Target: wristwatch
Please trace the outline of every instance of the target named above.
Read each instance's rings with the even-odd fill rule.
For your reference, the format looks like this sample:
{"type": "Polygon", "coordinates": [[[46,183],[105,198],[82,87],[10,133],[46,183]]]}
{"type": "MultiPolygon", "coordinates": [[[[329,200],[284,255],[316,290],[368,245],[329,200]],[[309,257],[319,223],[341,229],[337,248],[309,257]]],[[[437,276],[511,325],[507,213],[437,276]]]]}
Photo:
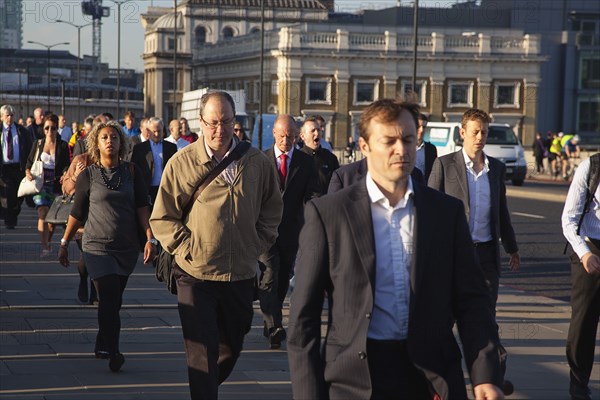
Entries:
{"type": "Polygon", "coordinates": [[[154,238],[147,240],[148,243],[150,243],[155,246],[158,246],[158,241],[154,238]]]}
{"type": "Polygon", "coordinates": [[[69,243],[68,241],[63,238],[61,238],[60,242],[60,246],[63,247],[67,247],[69,243]]]}

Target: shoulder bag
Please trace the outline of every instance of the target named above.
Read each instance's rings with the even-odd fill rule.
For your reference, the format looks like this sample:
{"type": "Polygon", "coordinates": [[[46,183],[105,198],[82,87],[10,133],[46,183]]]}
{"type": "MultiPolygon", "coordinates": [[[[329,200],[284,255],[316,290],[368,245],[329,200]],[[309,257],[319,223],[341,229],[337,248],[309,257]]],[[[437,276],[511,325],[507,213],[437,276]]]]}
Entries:
{"type": "Polygon", "coordinates": [[[30,172],[34,179],[30,181],[26,176],[23,178],[19,185],[17,196],[22,197],[30,195],[34,195],[40,192],[43,186],[43,165],[40,159],[40,141],[38,140],[35,144],[37,147],[34,159],[35,160],[30,168],[30,172]]]}
{"type": "MultiPolygon", "coordinates": [[[[239,159],[244,155],[251,146],[247,141],[240,141],[236,146],[234,150],[206,175],[200,181],[193,195],[184,208],[182,215],[182,221],[188,213],[189,214],[193,205],[203,191],[230,163],[239,159]]],[[[177,294],[177,290],[175,278],[173,274],[173,268],[176,264],[174,255],[170,254],[160,245],[158,249],[158,254],[155,265],[155,272],[157,280],[166,284],[168,290],[173,294],[177,294]]]]}

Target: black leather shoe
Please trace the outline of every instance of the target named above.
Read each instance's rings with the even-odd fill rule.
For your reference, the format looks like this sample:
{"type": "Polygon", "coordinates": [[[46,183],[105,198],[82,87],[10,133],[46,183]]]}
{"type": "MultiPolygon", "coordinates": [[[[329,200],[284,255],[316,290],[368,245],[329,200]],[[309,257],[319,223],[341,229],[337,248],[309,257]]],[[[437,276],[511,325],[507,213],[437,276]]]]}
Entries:
{"type": "Polygon", "coordinates": [[[83,303],[87,303],[88,299],[88,294],[87,277],[80,277],[80,280],[78,290],[78,297],[79,301],[83,303]]]}
{"type": "Polygon", "coordinates": [[[513,394],[514,390],[514,386],[510,380],[505,380],[503,383],[502,390],[504,395],[507,396],[513,394]]]}
{"type": "Polygon", "coordinates": [[[570,386],[569,390],[571,397],[572,400],[591,400],[591,391],[588,387],[584,387],[580,385],[576,385],[571,383],[570,386]]]}
{"type": "Polygon", "coordinates": [[[286,332],[283,327],[275,327],[270,329],[269,338],[268,337],[270,348],[273,349],[277,349],[281,348],[281,344],[286,338],[286,332]]]}
{"type": "Polygon", "coordinates": [[[120,371],[122,366],[125,362],[125,359],[122,353],[116,353],[112,355],[111,355],[109,359],[109,367],[112,372],[118,372],[120,371]]]}

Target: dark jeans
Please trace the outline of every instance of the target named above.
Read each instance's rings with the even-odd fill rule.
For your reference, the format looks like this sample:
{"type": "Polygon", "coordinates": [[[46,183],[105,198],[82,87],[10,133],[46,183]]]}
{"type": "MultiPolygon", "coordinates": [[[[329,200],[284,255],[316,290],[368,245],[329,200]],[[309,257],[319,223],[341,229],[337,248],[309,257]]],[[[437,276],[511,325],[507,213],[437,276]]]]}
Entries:
{"type": "MultiPolygon", "coordinates": [[[[572,281],[571,298],[572,314],[567,338],[566,353],[570,369],[571,387],[587,388],[594,361],[594,355],[597,331],[600,318],[600,274],[591,275],[587,273],[576,254],[571,254],[571,277],[572,281]]],[[[593,253],[600,256],[600,241],[596,241],[598,247],[589,245],[593,253]]]]}
{"type": "Polygon", "coordinates": [[[241,352],[245,334],[249,332],[253,317],[253,306],[254,279],[238,281],[209,281],[196,279],[176,266],[174,272],[177,283],[178,307],[181,321],[186,353],[191,400],[209,399],[214,400],[218,399],[218,386],[230,375],[241,352]]]}
{"type": "Polygon", "coordinates": [[[414,400],[429,399],[433,398],[428,389],[428,383],[423,374],[414,365],[409,358],[406,346],[406,341],[384,341],[368,339],[367,344],[368,362],[372,388],[371,400],[409,399],[414,400]]]}
{"type": "Polygon", "coordinates": [[[2,210],[5,226],[16,226],[19,213],[20,213],[22,200],[17,197],[18,189],[20,183],[24,175],[21,171],[19,164],[6,164],[1,166],[2,175],[0,177],[0,207],[2,210]]]}
{"type": "Polygon", "coordinates": [[[261,309],[267,328],[278,327],[282,327],[282,308],[289,286],[289,281],[294,265],[296,253],[296,249],[287,249],[275,243],[270,250],[259,257],[259,266],[260,270],[258,295],[261,309]]]}
{"type": "Polygon", "coordinates": [[[98,296],[98,318],[99,330],[97,338],[97,349],[106,351],[111,354],[119,353],[119,339],[121,323],[119,314],[122,303],[122,296],[128,280],[127,276],[111,274],[93,280],[98,296]]]}

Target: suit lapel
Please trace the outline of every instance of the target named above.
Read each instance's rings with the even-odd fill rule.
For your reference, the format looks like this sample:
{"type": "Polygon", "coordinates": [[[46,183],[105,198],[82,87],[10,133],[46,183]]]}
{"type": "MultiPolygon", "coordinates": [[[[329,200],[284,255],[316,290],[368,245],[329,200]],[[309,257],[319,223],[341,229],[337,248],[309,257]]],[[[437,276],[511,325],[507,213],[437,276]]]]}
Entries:
{"type": "Polygon", "coordinates": [[[287,174],[286,179],[284,191],[288,186],[291,182],[293,178],[300,168],[300,166],[297,157],[293,154],[297,151],[295,150],[293,151],[290,163],[287,174]]]}
{"type": "Polygon", "coordinates": [[[453,162],[454,160],[455,179],[459,184],[461,191],[461,195],[460,199],[465,206],[465,210],[467,218],[469,221],[470,207],[469,192],[467,179],[466,172],[466,167],[462,151],[458,151],[454,153],[453,162]]]}
{"type": "MultiPolygon", "coordinates": [[[[434,221],[431,221],[431,213],[427,211],[427,206],[424,200],[423,187],[419,184],[413,184],[414,195],[413,202],[414,211],[413,232],[413,254],[410,273],[410,278],[411,292],[412,296],[416,295],[424,274],[424,268],[427,264],[427,257],[429,253],[430,243],[429,237],[430,233],[429,227],[435,226],[434,221]]],[[[412,310],[415,302],[411,298],[410,309],[412,310]]]]}
{"type": "Polygon", "coordinates": [[[373,226],[370,206],[370,202],[364,178],[358,184],[354,186],[354,190],[349,193],[349,200],[345,204],[345,210],[346,216],[361,262],[367,273],[374,289],[375,279],[375,248],[373,236],[373,226]]]}
{"type": "Polygon", "coordinates": [[[499,194],[497,182],[499,178],[498,174],[498,170],[495,163],[490,159],[488,158],[489,165],[488,178],[490,189],[490,209],[491,219],[490,217],[491,229],[492,234],[495,238],[495,220],[494,216],[498,215],[499,194]]]}

